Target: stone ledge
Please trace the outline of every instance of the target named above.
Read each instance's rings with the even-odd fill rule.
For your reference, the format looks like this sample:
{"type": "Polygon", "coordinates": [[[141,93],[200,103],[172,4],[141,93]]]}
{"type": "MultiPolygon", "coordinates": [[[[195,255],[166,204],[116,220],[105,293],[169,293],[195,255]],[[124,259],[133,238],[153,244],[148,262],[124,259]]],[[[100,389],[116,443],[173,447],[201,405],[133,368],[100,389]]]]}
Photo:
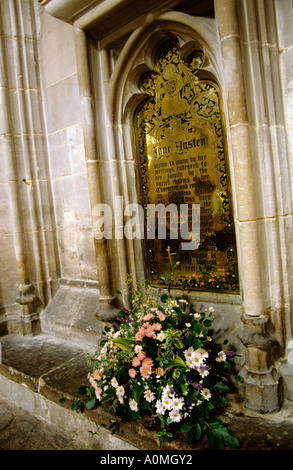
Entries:
{"type": "MultiPolygon", "coordinates": [[[[83,346],[46,335],[42,334],[35,337],[23,337],[11,335],[0,338],[0,343],[2,347],[2,362],[0,366],[0,384],[8,380],[11,389],[20,387],[22,391],[18,395],[21,399],[18,403],[20,407],[30,407],[29,411],[37,417],[58,425],[71,432],[73,426],[80,439],[86,439],[87,433],[97,431],[97,435],[88,445],[95,449],[111,450],[115,448],[121,449],[125,448],[141,450],[211,450],[206,440],[191,446],[187,445],[184,441],[175,440],[170,444],[164,443],[161,448],[155,431],[151,427],[147,420],[143,425],[136,421],[121,424],[113,437],[108,429],[109,425],[116,421],[114,416],[104,411],[100,408],[75,412],[70,409],[72,404],[78,397],[77,390],[79,386],[88,383],[87,376],[90,369],[87,364],[86,352],[92,352],[83,346]],[[59,398],[66,398],[65,405],[60,405],[59,398]],[[25,398],[28,393],[30,398],[25,398]]],[[[241,442],[241,448],[245,450],[293,450],[293,403],[287,401],[281,412],[262,415],[243,409],[242,405],[235,396],[229,396],[230,405],[220,418],[241,442]]]]}

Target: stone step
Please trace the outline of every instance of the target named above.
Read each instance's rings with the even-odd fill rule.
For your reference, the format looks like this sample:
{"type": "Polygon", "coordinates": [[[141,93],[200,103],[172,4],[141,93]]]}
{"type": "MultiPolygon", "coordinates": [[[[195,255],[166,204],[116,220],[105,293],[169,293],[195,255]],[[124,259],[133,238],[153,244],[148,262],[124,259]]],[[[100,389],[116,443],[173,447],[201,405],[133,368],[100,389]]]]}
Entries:
{"type": "MultiPolygon", "coordinates": [[[[66,435],[70,434],[85,447],[94,450],[167,450],[171,451],[182,450],[203,450],[211,449],[205,440],[192,446],[187,445],[184,441],[175,440],[170,444],[165,443],[161,448],[156,432],[136,421],[121,424],[114,435],[109,431],[109,425],[115,421],[115,417],[100,408],[75,412],[70,409],[72,404],[79,396],[76,390],[82,385],[88,385],[87,377],[90,370],[87,360],[87,353],[92,354],[95,349],[78,343],[61,339],[43,333],[39,335],[22,337],[14,335],[0,337],[0,395],[13,405],[25,410],[38,419],[57,428],[66,435]],[[65,405],[58,402],[62,398],[66,398],[65,405]]],[[[229,406],[220,418],[224,423],[239,440],[243,450],[293,450],[293,403],[289,401],[285,402],[280,412],[262,415],[244,409],[235,395],[229,397],[229,406]]]]}

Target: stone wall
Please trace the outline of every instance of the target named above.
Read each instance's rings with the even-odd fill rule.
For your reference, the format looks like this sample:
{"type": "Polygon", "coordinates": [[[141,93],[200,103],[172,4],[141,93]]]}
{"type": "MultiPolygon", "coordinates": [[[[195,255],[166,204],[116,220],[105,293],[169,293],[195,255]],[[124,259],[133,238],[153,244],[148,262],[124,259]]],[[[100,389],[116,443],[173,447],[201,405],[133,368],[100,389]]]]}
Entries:
{"type": "Polygon", "coordinates": [[[143,247],[139,241],[112,240],[107,242],[93,238],[92,211],[96,204],[105,201],[112,205],[115,196],[123,196],[126,202],[135,202],[137,198],[136,168],[131,133],[133,111],[140,99],[133,79],[136,72],[149,65],[152,52],[162,36],[177,35],[183,45],[193,41],[203,48],[210,60],[208,72],[215,76],[222,90],[226,120],[230,173],[232,187],[241,290],[239,295],[192,292],[189,298],[194,307],[203,302],[214,306],[217,313],[216,327],[219,338],[228,336],[232,343],[242,351],[243,397],[248,407],[268,412],[280,406],[283,380],[286,397],[293,397],[292,363],[286,359],[292,348],[292,271],[292,6],[290,0],[214,0],[214,17],[191,14],[186,5],[175,0],[151,1],[146,5],[130,0],[93,2],[89,0],[45,0],[41,1],[1,0],[1,78],[0,89],[3,106],[1,110],[1,153],[4,162],[0,169],[0,233],[2,262],[0,266],[0,332],[5,333],[19,330],[22,334],[33,332],[41,311],[42,325],[54,334],[70,330],[72,321],[62,325],[62,298],[68,298],[68,289],[72,289],[72,317],[85,330],[93,328],[99,333],[100,325],[91,326],[94,315],[107,322],[122,301],[114,296],[117,288],[126,293],[125,276],[130,271],[138,281],[144,278],[143,247]],[[89,305],[85,316],[83,305],[89,305]]]}

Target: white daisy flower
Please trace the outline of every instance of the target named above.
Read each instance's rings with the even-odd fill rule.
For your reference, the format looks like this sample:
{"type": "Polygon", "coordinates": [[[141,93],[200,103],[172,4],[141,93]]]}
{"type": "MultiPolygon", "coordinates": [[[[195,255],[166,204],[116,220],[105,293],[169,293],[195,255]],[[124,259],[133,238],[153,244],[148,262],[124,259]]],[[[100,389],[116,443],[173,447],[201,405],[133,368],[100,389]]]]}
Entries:
{"type": "Polygon", "coordinates": [[[183,398],[173,398],[172,402],[172,406],[174,410],[180,410],[182,409],[184,405],[184,401],[183,398]]]}
{"type": "Polygon", "coordinates": [[[167,396],[166,396],[164,398],[163,396],[162,403],[163,407],[167,410],[171,410],[172,408],[173,399],[167,396]]]}
{"type": "Polygon", "coordinates": [[[125,393],[125,390],[123,386],[121,385],[122,386],[118,386],[116,389],[116,393],[118,397],[122,397],[125,393]]]}
{"type": "Polygon", "coordinates": [[[150,391],[152,390],[146,390],[144,394],[144,397],[147,402],[151,403],[155,398],[155,396],[153,392],[150,391]]]}
{"type": "Polygon", "coordinates": [[[136,411],[138,410],[138,406],[135,400],[134,399],[130,399],[132,400],[129,400],[129,404],[130,408],[132,411],[136,411]]]}
{"type": "Polygon", "coordinates": [[[111,381],[111,385],[115,388],[119,386],[117,385],[119,385],[117,380],[114,376],[111,381]]]}
{"type": "Polygon", "coordinates": [[[181,414],[180,416],[179,410],[175,409],[172,409],[174,410],[170,411],[169,415],[170,419],[174,422],[180,422],[181,420],[181,414]]]}
{"type": "Polygon", "coordinates": [[[159,414],[164,415],[165,411],[165,409],[161,401],[159,399],[156,403],[156,412],[159,414]]]}
{"type": "Polygon", "coordinates": [[[207,400],[209,400],[211,397],[211,393],[209,389],[206,388],[201,390],[201,394],[203,397],[204,398],[207,400]]]}
{"type": "Polygon", "coordinates": [[[194,347],[189,347],[188,349],[184,351],[184,355],[186,359],[186,360],[191,359],[194,357],[195,352],[193,348],[194,347]]]}

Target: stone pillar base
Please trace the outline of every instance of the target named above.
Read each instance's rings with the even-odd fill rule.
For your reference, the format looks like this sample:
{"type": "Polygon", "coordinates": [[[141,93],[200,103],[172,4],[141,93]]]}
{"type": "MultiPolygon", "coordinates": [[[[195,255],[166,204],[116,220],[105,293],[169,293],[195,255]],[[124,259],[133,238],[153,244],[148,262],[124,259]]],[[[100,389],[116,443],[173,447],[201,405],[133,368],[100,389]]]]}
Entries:
{"type": "Polygon", "coordinates": [[[239,338],[245,349],[245,364],[238,374],[243,378],[243,383],[239,386],[239,391],[245,407],[263,413],[277,411],[280,407],[282,403],[282,393],[281,378],[277,373],[273,365],[278,353],[279,344],[268,332],[268,322],[269,320],[267,315],[262,315],[258,317],[251,317],[243,315],[242,320],[244,325],[242,334],[239,338]]]}
{"type": "Polygon", "coordinates": [[[244,382],[240,385],[239,390],[240,396],[246,408],[257,411],[261,413],[265,413],[277,411],[279,410],[282,404],[281,391],[281,379],[274,368],[269,372],[261,374],[253,373],[245,367],[238,374],[243,377],[244,382]]]}
{"type": "Polygon", "coordinates": [[[23,336],[37,334],[40,332],[40,325],[38,313],[38,306],[40,302],[35,292],[32,283],[27,285],[19,285],[19,292],[16,301],[21,307],[21,313],[18,319],[18,328],[19,334],[23,336]]]}
{"type": "Polygon", "coordinates": [[[95,317],[100,321],[107,324],[111,324],[114,320],[115,319],[115,315],[119,310],[113,305],[116,299],[116,296],[115,296],[111,298],[99,298],[99,307],[95,314],[95,317]]]}

